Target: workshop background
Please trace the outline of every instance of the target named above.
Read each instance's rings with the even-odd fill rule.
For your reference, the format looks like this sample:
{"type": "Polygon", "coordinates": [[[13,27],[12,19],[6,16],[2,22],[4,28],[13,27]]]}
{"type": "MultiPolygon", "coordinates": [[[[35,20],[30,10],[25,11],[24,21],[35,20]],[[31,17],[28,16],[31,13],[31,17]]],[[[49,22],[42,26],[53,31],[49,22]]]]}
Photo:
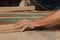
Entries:
{"type": "MultiPolygon", "coordinates": [[[[41,4],[45,7],[50,10],[53,10],[60,9],[60,0],[34,0],[37,2],[41,4]]],[[[22,0],[0,0],[0,6],[4,7],[7,6],[19,6],[19,4],[20,4],[22,0]]],[[[29,1],[32,3],[30,4],[35,5],[37,11],[38,10],[42,10],[40,6],[35,3],[31,0],[29,1]]]]}

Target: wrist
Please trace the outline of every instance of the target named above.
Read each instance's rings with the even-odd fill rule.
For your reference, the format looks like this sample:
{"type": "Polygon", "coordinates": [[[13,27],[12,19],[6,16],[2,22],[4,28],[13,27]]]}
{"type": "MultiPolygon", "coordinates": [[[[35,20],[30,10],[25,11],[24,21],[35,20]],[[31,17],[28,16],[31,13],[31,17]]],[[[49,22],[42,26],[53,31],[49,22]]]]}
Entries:
{"type": "Polygon", "coordinates": [[[34,20],[35,27],[39,27],[48,25],[48,22],[46,21],[42,21],[44,20],[40,21],[36,20],[35,22],[34,20]]]}

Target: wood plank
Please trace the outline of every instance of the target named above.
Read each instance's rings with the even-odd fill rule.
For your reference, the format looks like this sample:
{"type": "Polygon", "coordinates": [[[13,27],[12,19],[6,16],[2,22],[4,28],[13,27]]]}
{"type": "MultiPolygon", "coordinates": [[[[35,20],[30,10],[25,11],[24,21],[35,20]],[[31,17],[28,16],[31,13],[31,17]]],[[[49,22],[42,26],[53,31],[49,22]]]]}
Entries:
{"type": "Polygon", "coordinates": [[[0,11],[11,11],[22,10],[32,10],[36,8],[33,6],[23,6],[25,7],[21,6],[23,7],[0,7],[0,11]]]}
{"type": "Polygon", "coordinates": [[[45,14],[48,13],[52,13],[56,11],[37,11],[37,12],[33,10],[18,10],[10,11],[6,11],[2,10],[4,11],[0,11],[0,14],[19,14],[23,13],[21,14],[25,13],[26,15],[26,13],[31,14],[31,13],[35,14],[39,13],[37,14],[43,14],[41,13],[45,14]]]}
{"type": "Polygon", "coordinates": [[[45,10],[45,12],[33,13],[32,14],[28,12],[21,12],[23,13],[19,12],[21,13],[17,12],[19,13],[11,12],[0,13],[0,19],[7,18],[39,18],[50,15],[52,12],[46,12],[45,10]]]}
{"type": "Polygon", "coordinates": [[[41,16],[39,17],[0,17],[0,19],[6,19],[9,18],[7,19],[12,18],[41,18],[46,16],[41,16]]]}
{"type": "Polygon", "coordinates": [[[20,13],[24,14],[28,14],[26,13],[31,14],[50,14],[56,12],[54,11],[41,11],[37,12],[32,10],[33,11],[25,11],[21,10],[23,11],[19,10],[21,11],[17,10],[15,11],[0,11],[0,14],[22,14],[20,13]]]}
{"type": "Polygon", "coordinates": [[[18,32],[19,30],[20,29],[15,29],[13,25],[15,24],[2,24],[4,25],[0,25],[0,33],[11,32],[18,32]]]}

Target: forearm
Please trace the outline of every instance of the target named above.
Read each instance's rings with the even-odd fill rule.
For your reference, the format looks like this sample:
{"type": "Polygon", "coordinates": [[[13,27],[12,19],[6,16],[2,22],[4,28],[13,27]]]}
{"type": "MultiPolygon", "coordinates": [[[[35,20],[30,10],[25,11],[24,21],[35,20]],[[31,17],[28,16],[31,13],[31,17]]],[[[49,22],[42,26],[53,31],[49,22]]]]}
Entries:
{"type": "Polygon", "coordinates": [[[50,15],[44,18],[36,20],[35,22],[37,26],[43,26],[51,24],[58,23],[59,22],[60,24],[60,10],[58,11],[57,11],[54,13],[53,13],[50,15]]]}

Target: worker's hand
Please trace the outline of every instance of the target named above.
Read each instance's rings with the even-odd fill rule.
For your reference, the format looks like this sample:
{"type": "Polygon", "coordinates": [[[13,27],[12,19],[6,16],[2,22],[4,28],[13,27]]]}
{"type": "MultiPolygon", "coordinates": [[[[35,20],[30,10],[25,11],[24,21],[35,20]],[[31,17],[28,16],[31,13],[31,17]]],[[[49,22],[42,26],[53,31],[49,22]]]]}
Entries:
{"type": "Polygon", "coordinates": [[[36,25],[36,23],[35,23],[31,20],[23,19],[25,20],[21,20],[17,22],[14,26],[16,27],[14,28],[20,28],[20,31],[23,31],[27,29],[27,28],[32,29],[34,29],[36,25]]]}

